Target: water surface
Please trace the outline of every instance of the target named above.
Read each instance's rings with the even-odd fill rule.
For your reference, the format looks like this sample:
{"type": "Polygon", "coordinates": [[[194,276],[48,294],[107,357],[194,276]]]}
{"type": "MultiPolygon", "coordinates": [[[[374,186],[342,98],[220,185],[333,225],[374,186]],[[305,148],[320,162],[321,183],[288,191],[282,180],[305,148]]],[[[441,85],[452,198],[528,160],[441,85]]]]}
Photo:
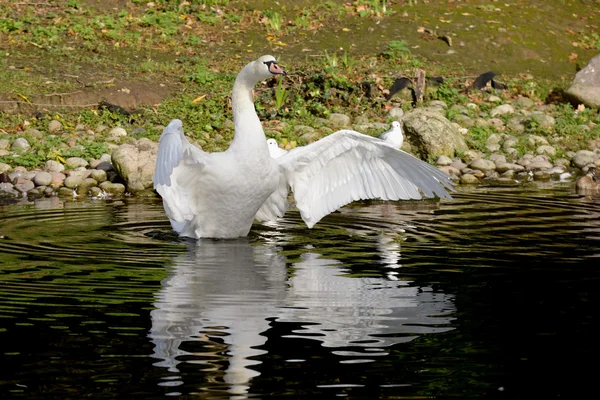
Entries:
{"type": "Polygon", "coordinates": [[[597,199],[576,194],[567,186],[462,189],[453,202],[366,202],[345,207],[308,231],[294,210],[276,223],[256,226],[247,239],[183,241],[172,234],[159,201],[132,199],[113,201],[62,201],[56,198],[0,208],[0,352],[3,367],[0,390],[3,396],[78,398],[89,396],[138,398],[190,395],[212,398],[347,396],[353,398],[412,398],[421,396],[465,398],[570,398],[594,390],[595,369],[587,366],[598,358],[595,318],[600,301],[597,288],[600,281],[600,204],[597,199]]]}

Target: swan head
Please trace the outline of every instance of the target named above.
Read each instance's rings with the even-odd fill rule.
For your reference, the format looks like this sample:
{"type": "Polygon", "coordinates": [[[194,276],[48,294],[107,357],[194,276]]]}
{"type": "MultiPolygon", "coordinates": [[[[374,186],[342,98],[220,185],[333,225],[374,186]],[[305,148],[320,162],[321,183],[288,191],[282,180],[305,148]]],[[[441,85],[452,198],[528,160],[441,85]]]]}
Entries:
{"type": "Polygon", "coordinates": [[[250,68],[252,75],[256,77],[257,81],[261,81],[269,78],[275,75],[285,75],[286,73],[278,64],[274,56],[268,55],[263,55],[248,65],[250,68]]]}
{"type": "Polygon", "coordinates": [[[267,145],[271,148],[278,148],[278,145],[275,139],[270,138],[270,139],[267,140],[267,145]]]}
{"type": "Polygon", "coordinates": [[[401,125],[399,121],[393,121],[391,125],[392,129],[397,130],[399,130],[401,127],[401,125]]]}

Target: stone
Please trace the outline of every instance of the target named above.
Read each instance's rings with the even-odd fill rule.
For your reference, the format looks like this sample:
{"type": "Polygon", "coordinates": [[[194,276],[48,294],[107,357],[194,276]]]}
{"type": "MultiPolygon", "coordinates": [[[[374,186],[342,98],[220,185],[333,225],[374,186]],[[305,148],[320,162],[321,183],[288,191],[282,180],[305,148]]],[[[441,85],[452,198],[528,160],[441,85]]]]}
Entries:
{"type": "Polygon", "coordinates": [[[3,163],[0,162],[0,174],[9,172],[13,169],[12,168],[9,164],[3,163]]]}
{"type": "Polygon", "coordinates": [[[465,184],[472,184],[477,183],[480,181],[474,175],[470,174],[463,174],[460,178],[460,183],[465,184]]]}
{"type": "Polygon", "coordinates": [[[294,133],[298,134],[296,135],[301,135],[307,133],[307,132],[311,132],[311,133],[315,131],[316,130],[312,127],[304,125],[296,125],[294,128],[294,133]]]}
{"type": "Polygon", "coordinates": [[[557,151],[553,146],[547,145],[541,145],[543,146],[539,146],[536,150],[536,153],[541,155],[543,154],[551,156],[555,156],[557,151]]]}
{"type": "Polygon", "coordinates": [[[399,120],[403,118],[405,114],[404,110],[401,108],[397,107],[393,107],[388,111],[388,115],[391,117],[399,120]]]}
{"type": "Polygon", "coordinates": [[[75,175],[69,175],[64,181],[64,186],[68,188],[73,189],[79,186],[83,183],[83,179],[81,176],[75,175]]]}
{"type": "Polygon", "coordinates": [[[486,100],[487,102],[494,103],[498,103],[502,102],[502,99],[499,97],[495,95],[490,95],[486,100]]]}
{"type": "Polygon", "coordinates": [[[86,168],[89,164],[85,159],[78,157],[70,157],[65,160],[65,167],[68,169],[74,169],[82,167],[86,168]]]}
{"type": "Polygon", "coordinates": [[[33,179],[33,183],[34,182],[36,186],[49,186],[52,182],[52,175],[48,172],[42,171],[38,171],[40,172],[37,172],[33,179]]]}
{"type": "Polygon", "coordinates": [[[521,108],[529,109],[535,106],[535,102],[529,98],[525,97],[520,97],[513,102],[513,103],[516,107],[521,108]]]}
{"type": "Polygon", "coordinates": [[[445,166],[440,166],[437,168],[444,172],[448,175],[453,176],[460,176],[461,174],[460,170],[456,168],[449,165],[445,166]]]}
{"type": "Polygon", "coordinates": [[[574,156],[571,160],[572,165],[576,167],[581,169],[585,166],[594,162],[596,158],[596,154],[594,152],[587,150],[579,150],[574,156]]]}
{"type": "Polygon", "coordinates": [[[444,101],[440,100],[433,100],[429,102],[428,101],[427,107],[432,108],[436,108],[439,110],[444,110],[448,109],[448,106],[444,101]]]}
{"type": "Polygon", "coordinates": [[[114,167],[112,163],[110,162],[104,161],[100,161],[95,167],[95,169],[102,170],[106,172],[108,172],[114,170],[114,167]]]}
{"type": "Polygon", "coordinates": [[[54,132],[58,132],[62,130],[62,123],[59,121],[57,120],[53,120],[49,122],[48,127],[48,131],[54,133],[54,132]]]}
{"type": "Polygon", "coordinates": [[[369,119],[367,115],[363,114],[359,114],[361,115],[356,116],[354,120],[354,124],[367,124],[369,123],[369,119]]]}
{"type": "Polygon", "coordinates": [[[547,139],[545,137],[537,135],[528,135],[527,140],[531,146],[535,146],[548,145],[549,143],[547,139]]]}
{"type": "Polygon", "coordinates": [[[504,126],[504,121],[499,118],[492,118],[488,120],[489,125],[493,127],[499,128],[504,126]]]}
{"type": "Polygon", "coordinates": [[[54,172],[63,172],[65,169],[64,165],[56,161],[52,160],[48,160],[45,164],[44,166],[44,170],[51,173],[54,172]]]}
{"type": "Polygon", "coordinates": [[[63,197],[74,197],[75,193],[73,189],[65,187],[60,187],[57,192],[58,196],[63,197]]]}
{"type": "Polygon", "coordinates": [[[553,164],[549,161],[547,156],[543,155],[539,155],[530,159],[530,163],[526,167],[527,169],[532,171],[539,170],[545,170],[549,169],[553,167],[553,164]]]}
{"type": "Polygon", "coordinates": [[[510,119],[506,124],[506,128],[510,131],[516,133],[522,133],[525,131],[525,127],[524,123],[525,119],[523,116],[518,116],[510,119]]]}
{"type": "Polygon", "coordinates": [[[496,169],[499,173],[503,173],[510,170],[518,172],[523,170],[526,168],[523,166],[518,164],[503,162],[498,162],[496,165],[496,169]]]}
{"type": "Polygon", "coordinates": [[[463,127],[468,128],[473,127],[475,123],[475,121],[471,118],[465,115],[459,114],[454,117],[454,121],[463,127]]]}
{"type": "Polygon", "coordinates": [[[589,61],[587,65],[577,72],[571,85],[565,92],[565,94],[574,105],[584,104],[587,107],[600,109],[600,54],[598,54],[589,61]]]}
{"type": "Polygon", "coordinates": [[[442,155],[437,158],[436,163],[437,166],[449,166],[451,165],[453,161],[449,157],[442,155]]]}
{"type": "Polygon", "coordinates": [[[473,160],[477,159],[482,158],[482,154],[477,151],[473,150],[468,150],[464,152],[462,158],[467,164],[471,163],[473,160]]]}
{"type": "Polygon", "coordinates": [[[14,188],[18,191],[24,193],[26,193],[31,190],[34,189],[35,185],[34,182],[28,179],[21,178],[17,178],[14,184],[14,188]]]}
{"type": "Polygon", "coordinates": [[[460,170],[464,169],[467,165],[463,162],[460,160],[455,160],[449,165],[460,170]]]}
{"type": "Polygon", "coordinates": [[[5,150],[3,149],[8,149],[10,147],[10,143],[8,139],[0,139],[0,149],[5,150]]]}
{"type": "Polygon", "coordinates": [[[124,194],[126,189],[124,185],[119,183],[114,183],[107,181],[100,183],[99,188],[108,193],[112,195],[119,196],[123,195],[124,194]]]}
{"type": "Polygon", "coordinates": [[[539,112],[531,113],[527,119],[527,124],[534,124],[541,128],[551,128],[555,126],[556,122],[555,118],[547,114],[539,112]]]}
{"type": "Polygon", "coordinates": [[[533,175],[533,179],[536,181],[549,181],[551,177],[551,173],[550,173],[547,171],[535,171],[533,175]]]}
{"type": "Polygon", "coordinates": [[[64,185],[64,182],[66,178],[66,175],[61,172],[51,172],[52,180],[51,185],[54,186],[60,186],[64,185]]]}
{"type": "Polygon", "coordinates": [[[498,154],[497,153],[490,155],[489,160],[492,161],[497,164],[501,162],[506,162],[506,156],[502,154],[498,154]]]}
{"type": "Polygon", "coordinates": [[[491,117],[495,117],[501,115],[514,114],[515,111],[513,106],[509,104],[504,104],[498,106],[494,108],[490,111],[490,115],[491,117]]]}
{"type": "Polygon", "coordinates": [[[338,113],[332,113],[331,115],[330,113],[328,120],[330,125],[334,127],[335,128],[346,128],[350,127],[351,121],[350,117],[344,114],[338,113]]]}
{"type": "Polygon", "coordinates": [[[479,158],[474,160],[470,163],[470,167],[473,169],[481,170],[482,171],[495,170],[496,166],[494,162],[481,158],[479,158]]]}
{"type": "Polygon", "coordinates": [[[95,169],[90,171],[90,178],[91,178],[95,180],[99,183],[103,182],[107,180],[107,175],[106,171],[99,169],[95,169]]]}
{"type": "Polygon", "coordinates": [[[0,197],[15,197],[19,196],[19,192],[18,192],[14,189],[14,185],[11,183],[6,182],[2,182],[1,184],[0,182],[0,197]]]}
{"type": "Polygon", "coordinates": [[[113,127],[108,133],[109,137],[112,139],[119,139],[119,138],[127,136],[127,133],[125,129],[121,127],[113,127]]]}
{"type": "Polygon", "coordinates": [[[154,173],[158,149],[158,144],[146,138],[142,138],[134,142],[121,145],[113,151],[112,156],[113,165],[120,176],[125,182],[128,191],[133,193],[153,188],[152,176],[154,173]]]}
{"type": "Polygon", "coordinates": [[[24,152],[30,149],[32,147],[31,146],[27,140],[28,139],[22,138],[18,138],[13,141],[11,148],[12,150],[18,152],[24,152]]]}
{"type": "Polygon", "coordinates": [[[406,113],[403,120],[403,127],[406,138],[411,144],[413,152],[422,159],[432,158],[436,158],[441,155],[452,157],[456,154],[464,152],[468,150],[464,137],[459,132],[457,127],[453,124],[444,116],[439,113],[426,108],[417,108],[406,113]]]}

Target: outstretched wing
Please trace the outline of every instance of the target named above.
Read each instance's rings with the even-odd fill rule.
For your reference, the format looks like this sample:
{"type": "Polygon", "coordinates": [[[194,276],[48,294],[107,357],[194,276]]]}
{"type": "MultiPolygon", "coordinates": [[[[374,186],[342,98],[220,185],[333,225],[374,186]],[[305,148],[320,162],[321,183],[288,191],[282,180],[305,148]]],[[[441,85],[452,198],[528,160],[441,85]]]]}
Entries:
{"type": "Polygon", "coordinates": [[[153,176],[154,188],[162,196],[166,214],[169,218],[174,229],[179,232],[185,222],[193,218],[190,188],[183,183],[192,180],[185,176],[193,172],[199,172],[205,166],[207,153],[190,144],[184,134],[181,120],[175,119],[169,123],[161,135],[160,139],[155,172],[153,176]]]}
{"type": "Polygon", "coordinates": [[[276,160],[283,167],[286,179],[293,191],[297,207],[307,225],[311,227],[326,215],[353,201],[364,199],[380,198],[384,200],[421,199],[423,195],[430,197],[451,198],[446,189],[453,191],[453,183],[445,173],[405,152],[394,148],[380,139],[349,130],[341,130],[309,145],[293,150],[276,160]]]}

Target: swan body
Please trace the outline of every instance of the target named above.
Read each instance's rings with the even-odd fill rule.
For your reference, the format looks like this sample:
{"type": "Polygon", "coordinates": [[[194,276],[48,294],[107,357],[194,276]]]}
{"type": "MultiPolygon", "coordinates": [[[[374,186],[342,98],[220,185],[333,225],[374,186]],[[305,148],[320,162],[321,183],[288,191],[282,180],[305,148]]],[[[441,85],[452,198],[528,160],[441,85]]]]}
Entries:
{"type": "Polygon", "coordinates": [[[267,143],[269,150],[270,156],[273,158],[277,158],[287,153],[288,151],[279,147],[277,142],[276,140],[271,138],[272,139],[267,139],[267,143]]]}
{"type": "Polygon", "coordinates": [[[400,122],[396,121],[393,121],[389,130],[380,134],[379,138],[385,141],[397,149],[400,149],[403,143],[403,134],[400,122]]]}
{"type": "Polygon", "coordinates": [[[272,56],[263,56],[244,67],[234,82],[232,104],[235,132],[233,141],[225,152],[207,153],[190,144],[184,135],[181,120],[173,120],[164,130],[160,139],[154,182],[155,189],[162,196],[164,208],[174,230],[182,236],[194,238],[234,238],[248,235],[254,220],[269,221],[282,217],[288,208],[288,194],[291,189],[302,218],[310,229],[326,215],[355,200],[377,198],[385,200],[420,199],[424,196],[429,197],[451,198],[446,189],[453,190],[453,183],[445,173],[405,152],[397,150],[385,141],[350,130],[341,130],[309,145],[296,148],[277,158],[271,157],[268,144],[253,104],[252,90],[255,84],[276,74],[285,74],[272,56]]]}

